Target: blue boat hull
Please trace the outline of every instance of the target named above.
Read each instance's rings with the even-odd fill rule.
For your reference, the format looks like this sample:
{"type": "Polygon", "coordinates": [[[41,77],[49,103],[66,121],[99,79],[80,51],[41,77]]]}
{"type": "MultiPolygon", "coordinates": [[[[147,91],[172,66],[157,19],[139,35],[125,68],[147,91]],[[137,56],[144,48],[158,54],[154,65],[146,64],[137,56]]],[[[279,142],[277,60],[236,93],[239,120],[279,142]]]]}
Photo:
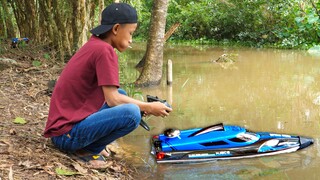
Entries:
{"type": "Polygon", "coordinates": [[[219,124],[200,129],[190,129],[181,131],[179,135],[175,137],[168,137],[168,135],[162,134],[152,137],[152,152],[155,156],[158,163],[172,163],[195,162],[200,162],[213,160],[234,159],[257,157],[293,152],[307,147],[313,144],[313,139],[305,137],[280,134],[265,132],[249,132],[243,127],[219,124]]]}

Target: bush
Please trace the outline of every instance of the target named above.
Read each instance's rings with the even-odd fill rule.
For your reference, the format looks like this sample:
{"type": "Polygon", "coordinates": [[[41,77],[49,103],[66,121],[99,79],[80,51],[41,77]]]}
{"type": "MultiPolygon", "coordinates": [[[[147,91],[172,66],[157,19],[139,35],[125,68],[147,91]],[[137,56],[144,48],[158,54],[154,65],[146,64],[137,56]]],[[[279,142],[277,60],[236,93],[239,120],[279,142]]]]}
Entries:
{"type": "MultiPolygon", "coordinates": [[[[278,47],[292,48],[301,47],[308,47],[318,43],[320,39],[320,12],[316,9],[320,9],[320,2],[304,1],[294,0],[285,2],[280,0],[230,0],[218,1],[200,0],[196,1],[182,0],[170,0],[167,19],[167,28],[178,22],[182,24],[177,32],[172,35],[171,39],[178,40],[208,40],[223,41],[227,40],[232,41],[258,45],[259,46],[270,45],[274,45],[278,47]]],[[[152,1],[144,1],[145,6],[141,7],[139,13],[141,21],[136,35],[141,39],[147,39],[148,30],[151,13],[152,1]]]]}

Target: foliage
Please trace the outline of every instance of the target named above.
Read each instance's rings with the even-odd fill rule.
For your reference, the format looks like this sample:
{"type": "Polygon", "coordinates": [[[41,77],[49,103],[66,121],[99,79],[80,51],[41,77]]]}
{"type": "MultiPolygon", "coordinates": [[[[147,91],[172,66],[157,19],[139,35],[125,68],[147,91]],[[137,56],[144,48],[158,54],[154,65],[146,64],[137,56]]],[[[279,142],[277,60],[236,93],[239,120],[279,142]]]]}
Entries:
{"type": "Polygon", "coordinates": [[[308,49],[308,53],[314,56],[320,56],[320,45],[316,45],[316,46],[311,47],[313,48],[308,49]]]}
{"type": "Polygon", "coordinates": [[[135,66],[131,64],[128,64],[128,61],[127,61],[129,57],[128,56],[126,53],[121,53],[117,51],[118,58],[119,64],[120,82],[127,84],[134,81],[137,77],[138,75],[137,71],[133,69],[131,70],[130,70],[126,67],[131,66],[135,66]]]}
{"type": "Polygon", "coordinates": [[[138,91],[140,90],[136,88],[134,84],[132,84],[137,77],[138,76],[138,72],[134,69],[129,70],[128,66],[130,66],[130,64],[128,64],[128,55],[125,53],[123,53],[117,52],[119,61],[120,73],[119,71],[120,75],[121,88],[122,88],[126,91],[128,96],[133,97],[137,99],[143,100],[142,92],[138,91]]]}
{"type": "MultiPolygon", "coordinates": [[[[278,0],[220,0],[216,1],[204,0],[193,1],[185,0],[171,0],[168,11],[167,24],[167,28],[177,22],[182,23],[177,32],[171,38],[171,40],[191,40],[196,43],[212,43],[221,42],[225,43],[234,42],[238,42],[246,45],[257,46],[271,46],[289,48],[307,48],[319,43],[320,37],[320,11],[320,2],[295,0],[290,1],[278,0]]],[[[138,37],[145,36],[147,33],[148,22],[142,22],[137,33],[138,37]]],[[[143,10],[147,13],[141,13],[139,18],[143,20],[150,17],[149,11],[143,10]]],[[[146,3],[145,7],[151,9],[150,4],[146,3]]]]}
{"type": "Polygon", "coordinates": [[[274,35],[280,40],[276,42],[277,46],[284,47],[298,47],[307,48],[308,46],[312,46],[319,43],[320,37],[320,19],[319,21],[320,13],[316,10],[320,8],[320,4],[318,1],[317,5],[311,1],[306,2],[296,0],[292,2],[291,1],[284,11],[279,11],[282,9],[276,10],[282,17],[282,22],[281,20],[273,31],[274,35]],[[307,3],[311,2],[313,3],[307,3]]]}
{"type": "MultiPolygon", "coordinates": [[[[209,0],[170,0],[169,4],[166,29],[178,22],[182,24],[170,39],[178,41],[185,40],[192,41],[196,43],[219,42],[238,42],[246,45],[259,46],[271,46],[289,48],[304,48],[306,49],[319,44],[320,38],[320,2],[315,0],[219,0],[215,1],[209,0]]],[[[32,1],[29,3],[25,0],[19,1],[0,1],[0,37],[6,38],[17,37],[30,37],[36,43],[45,43],[58,52],[61,58],[71,56],[79,47],[90,35],[89,30],[98,23],[102,5],[102,1],[88,0],[86,3],[74,1],[32,1]],[[78,9],[79,12],[74,15],[78,9]]],[[[136,32],[136,38],[140,40],[146,40],[148,37],[151,12],[153,3],[149,0],[124,0],[120,2],[129,3],[137,9],[139,19],[138,23],[139,27],[136,32]]],[[[104,0],[104,6],[110,4],[113,0],[104,0]]]]}

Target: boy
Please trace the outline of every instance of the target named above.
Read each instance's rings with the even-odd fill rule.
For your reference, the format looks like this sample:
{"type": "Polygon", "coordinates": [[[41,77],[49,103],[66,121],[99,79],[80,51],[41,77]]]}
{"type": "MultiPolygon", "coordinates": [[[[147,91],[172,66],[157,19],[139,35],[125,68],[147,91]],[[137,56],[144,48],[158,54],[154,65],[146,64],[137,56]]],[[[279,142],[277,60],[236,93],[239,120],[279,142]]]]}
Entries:
{"type": "Polygon", "coordinates": [[[106,145],[119,138],[129,133],[138,127],[141,119],[141,111],[148,115],[163,116],[167,116],[172,109],[159,102],[155,102],[149,103],[136,100],[125,95],[126,94],[123,90],[119,89],[119,75],[118,58],[115,52],[114,48],[121,52],[125,51],[132,42],[132,35],[137,26],[137,14],[135,9],[129,5],[124,3],[114,3],[103,10],[101,24],[90,31],[93,34],[89,40],[70,60],[62,72],[56,85],[52,95],[47,123],[44,133],[44,137],[51,137],[53,143],[61,150],[71,153],[75,156],[89,163],[92,168],[104,168],[106,164],[104,157],[108,155],[105,149],[106,145]]]}

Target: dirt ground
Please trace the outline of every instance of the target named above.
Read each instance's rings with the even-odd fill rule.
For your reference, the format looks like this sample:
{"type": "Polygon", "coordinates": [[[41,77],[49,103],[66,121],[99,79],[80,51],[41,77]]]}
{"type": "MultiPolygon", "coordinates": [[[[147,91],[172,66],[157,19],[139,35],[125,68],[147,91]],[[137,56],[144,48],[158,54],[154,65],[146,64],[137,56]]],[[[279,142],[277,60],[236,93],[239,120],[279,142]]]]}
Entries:
{"type": "Polygon", "coordinates": [[[126,162],[122,155],[123,151],[118,147],[110,147],[116,154],[108,159],[108,168],[101,171],[94,170],[87,168],[85,164],[74,160],[54,147],[50,140],[43,137],[42,135],[48,112],[50,97],[50,80],[56,79],[60,73],[64,64],[52,58],[54,55],[52,52],[43,50],[43,48],[28,46],[21,48],[10,48],[10,46],[1,44],[0,49],[0,134],[0,180],[27,179],[134,179],[139,173],[134,167],[126,162]],[[16,120],[25,120],[26,124],[14,122],[16,120]]]}

